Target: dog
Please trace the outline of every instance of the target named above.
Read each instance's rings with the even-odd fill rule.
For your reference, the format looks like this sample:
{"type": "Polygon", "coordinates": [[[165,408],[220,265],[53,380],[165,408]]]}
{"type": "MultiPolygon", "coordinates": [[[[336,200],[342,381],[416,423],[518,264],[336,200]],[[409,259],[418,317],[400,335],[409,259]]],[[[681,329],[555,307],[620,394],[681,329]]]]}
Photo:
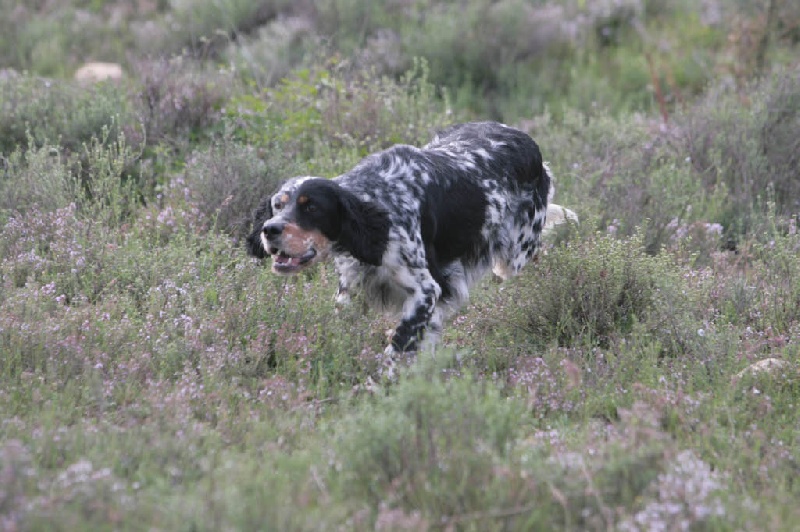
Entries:
{"type": "Polygon", "coordinates": [[[553,178],[536,142],[523,131],[495,122],[474,122],[448,127],[422,148],[401,144],[363,158],[351,171],[334,178],[298,177],[288,180],[256,209],[254,229],[245,241],[249,254],[259,258],[272,257],[272,272],[284,275],[295,274],[331,257],[339,279],[336,301],[345,304],[354,290],[363,290],[368,304],[400,316],[385,352],[392,361],[397,354],[416,352],[423,343],[433,345],[441,333],[443,321],[467,301],[470,287],[491,269],[502,280],[518,274],[537,253],[549,213],[561,221],[578,219],[571,210],[549,203],[553,195],[553,178]]]}

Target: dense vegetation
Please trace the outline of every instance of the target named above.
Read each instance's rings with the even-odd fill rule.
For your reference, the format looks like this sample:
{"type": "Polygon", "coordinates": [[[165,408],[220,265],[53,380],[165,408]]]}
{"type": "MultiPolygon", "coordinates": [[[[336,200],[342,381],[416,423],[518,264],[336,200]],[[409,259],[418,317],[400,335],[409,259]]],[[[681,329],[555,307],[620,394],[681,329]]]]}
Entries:
{"type": "Polygon", "coordinates": [[[0,0],[0,500],[0,529],[321,530],[792,530],[800,517],[800,176],[800,4],[790,0],[318,0],[36,0],[0,0]],[[504,286],[487,278],[446,331],[442,348],[407,367],[397,383],[367,393],[363,385],[376,371],[389,323],[355,306],[336,312],[332,304],[335,279],[329,266],[293,279],[278,278],[245,254],[240,243],[256,203],[286,177],[298,174],[337,175],[367,153],[398,142],[423,144],[437,128],[459,121],[491,118],[521,127],[537,138],[557,177],[557,201],[577,211],[583,223],[551,234],[546,255],[504,286]],[[73,75],[86,61],[116,62],[125,72],[121,80],[87,84],[73,75]]]}

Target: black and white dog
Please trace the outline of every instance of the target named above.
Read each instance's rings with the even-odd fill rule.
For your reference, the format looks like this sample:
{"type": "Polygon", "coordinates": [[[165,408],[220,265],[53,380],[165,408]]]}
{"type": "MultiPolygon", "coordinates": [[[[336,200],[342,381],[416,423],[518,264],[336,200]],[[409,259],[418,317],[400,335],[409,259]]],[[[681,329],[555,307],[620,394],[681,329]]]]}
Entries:
{"type": "Polygon", "coordinates": [[[469,287],[490,269],[503,279],[516,275],[537,252],[549,210],[556,217],[574,219],[574,212],[553,205],[548,209],[553,189],[549,170],[536,143],[527,134],[496,122],[458,124],[440,132],[424,149],[400,144],[365,158],[352,170],[333,179],[302,177],[290,179],[258,208],[254,230],[247,239],[248,253],[261,259],[271,254],[274,273],[291,275],[332,256],[339,279],[337,302],[346,302],[352,290],[363,290],[369,303],[384,311],[399,312],[400,319],[385,353],[416,352],[423,337],[427,343],[436,342],[444,320],[467,300],[469,287]]]}

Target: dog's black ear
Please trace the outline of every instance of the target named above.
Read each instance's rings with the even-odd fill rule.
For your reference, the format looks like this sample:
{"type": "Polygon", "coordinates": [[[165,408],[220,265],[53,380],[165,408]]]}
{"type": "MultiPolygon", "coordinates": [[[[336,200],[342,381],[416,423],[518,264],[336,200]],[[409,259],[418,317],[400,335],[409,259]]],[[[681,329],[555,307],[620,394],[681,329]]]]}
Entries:
{"type": "Polygon", "coordinates": [[[359,261],[372,265],[380,265],[382,258],[387,246],[390,224],[388,213],[384,209],[373,203],[362,200],[350,192],[339,188],[339,196],[343,212],[341,232],[336,243],[337,247],[349,253],[359,261]]]}
{"type": "Polygon", "coordinates": [[[261,259],[266,257],[267,253],[263,246],[261,235],[264,222],[272,218],[273,214],[271,204],[271,197],[267,197],[259,206],[253,214],[254,224],[252,232],[246,238],[246,249],[249,255],[261,259]]]}

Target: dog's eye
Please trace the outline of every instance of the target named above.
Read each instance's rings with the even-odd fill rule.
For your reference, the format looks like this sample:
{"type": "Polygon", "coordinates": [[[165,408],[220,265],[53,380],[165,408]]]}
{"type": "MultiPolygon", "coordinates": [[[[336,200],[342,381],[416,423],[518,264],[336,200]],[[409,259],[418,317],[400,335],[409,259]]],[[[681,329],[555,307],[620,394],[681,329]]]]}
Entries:
{"type": "Polygon", "coordinates": [[[305,205],[305,210],[308,212],[316,212],[317,208],[318,207],[314,204],[309,202],[305,205]]]}
{"type": "Polygon", "coordinates": [[[273,210],[276,211],[280,211],[283,207],[284,206],[280,203],[275,203],[273,207],[273,210]]]}

